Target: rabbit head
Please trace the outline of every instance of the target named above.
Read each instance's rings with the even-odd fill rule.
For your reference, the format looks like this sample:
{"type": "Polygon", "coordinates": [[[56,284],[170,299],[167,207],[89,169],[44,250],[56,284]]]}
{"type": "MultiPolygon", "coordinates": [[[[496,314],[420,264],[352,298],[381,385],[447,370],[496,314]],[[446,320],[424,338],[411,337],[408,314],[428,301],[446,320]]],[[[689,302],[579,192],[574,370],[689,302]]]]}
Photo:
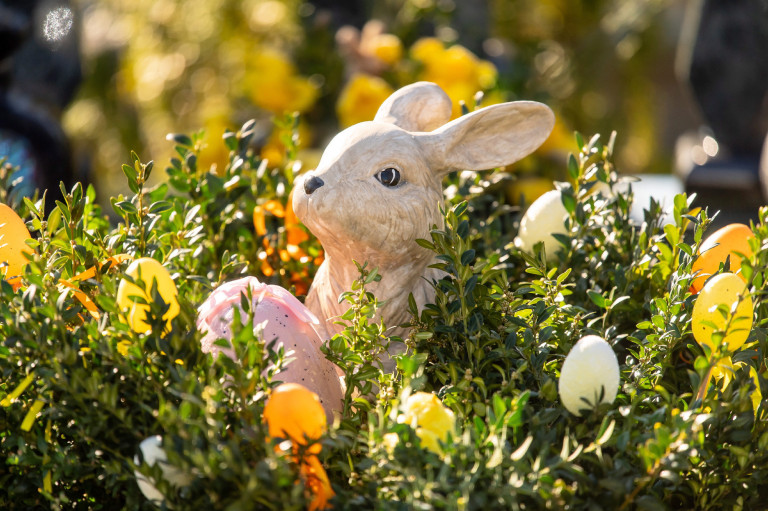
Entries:
{"type": "Polygon", "coordinates": [[[414,241],[419,238],[428,238],[431,225],[443,225],[438,205],[442,202],[442,179],[449,172],[459,170],[482,170],[510,164],[532,152],[547,138],[554,124],[554,116],[548,107],[540,103],[525,101],[499,104],[480,109],[450,122],[451,101],[436,84],[421,82],[399,89],[382,105],[373,121],[360,123],[340,132],[326,148],[316,169],[297,179],[293,196],[293,206],[298,218],[318,237],[328,255],[343,256],[348,260],[368,261],[375,266],[388,266],[402,260],[430,257],[414,241]]]}
{"type": "MultiPolygon", "coordinates": [[[[293,207],[298,217],[321,241],[326,256],[316,275],[304,303],[320,320],[321,337],[328,339],[345,328],[335,320],[346,311],[347,304],[339,301],[339,297],[359,275],[354,262],[367,262],[381,271],[382,279],[368,286],[382,305],[376,314],[389,325],[402,325],[410,319],[408,303],[411,294],[419,310],[435,299],[432,281],[441,278],[441,274],[430,266],[435,254],[415,243],[418,238],[429,239],[432,225],[441,226],[442,180],[447,173],[457,170],[481,170],[509,164],[532,152],[546,139],[554,124],[554,116],[546,105],[533,102],[504,103],[483,108],[450,122],[451,103],[446,94],[435,84],[422,82],[400,89],[385,101],[373,121],[357,124],[338,134],[326,148],[317,169],[298,178],[293,192],[293,207]]],[[[391,372],[395,362],[389,355],[382,360],[384,369],[391,372]]],[[[405,337],[407,333],[402,327],[392,327],[389,334],[405,337]]],[[[390,347],[390,356],[403,349],[401,344],[390,347]]]]}

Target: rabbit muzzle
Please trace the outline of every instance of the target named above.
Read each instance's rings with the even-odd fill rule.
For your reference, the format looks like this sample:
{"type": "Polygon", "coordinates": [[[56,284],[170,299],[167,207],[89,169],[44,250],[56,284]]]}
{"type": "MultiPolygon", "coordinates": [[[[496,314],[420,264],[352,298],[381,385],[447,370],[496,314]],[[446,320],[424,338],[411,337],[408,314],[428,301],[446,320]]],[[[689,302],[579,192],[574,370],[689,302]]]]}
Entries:
{"type": "Polygon", "coordinates": [[[307,195],[310,195],[316,190],[325,184],[322,179],[314,175],[309,175],[304,179],[303,186],[304,190],[307,195]]]}

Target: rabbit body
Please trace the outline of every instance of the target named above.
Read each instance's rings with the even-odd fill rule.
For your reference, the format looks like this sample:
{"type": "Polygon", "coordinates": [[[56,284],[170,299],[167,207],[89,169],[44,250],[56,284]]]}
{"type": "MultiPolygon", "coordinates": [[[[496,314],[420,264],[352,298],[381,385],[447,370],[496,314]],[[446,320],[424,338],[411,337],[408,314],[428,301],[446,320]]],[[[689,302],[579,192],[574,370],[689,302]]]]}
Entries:
{"type": "MultiPolygon", "coordinates": [[[[359,275],[354,261],[377,268],[383,279],[369,287],[383,305],[379,312],[394,335],[406,336],[408,332],[398,326],[409,320],[408,297],[412,292],[419,310],[434,299],[433,282],[442,277],[438,271],[428,267],[434,260],[434,253],[416,244],[418,238],[429,239],[431,227],[444,225],[440,209],[443,200],[442,179],[449,172],[459,170],[481,170],[510,164],[535,150],[548,136],[554,124],[554,116],[549,108],[540,103],[525,101],[498,104],[483,108],[450,122],[451,101],[437,85],[421,81],[396,91],[381,107],[374,120],[357,124],[339,133],[326,148],[316,169],[296,179],[292,206],[298,217],[322,243],[326,256],[307,295],[306,306],[320,318],[325,339],[344,329],[334,322],[348,307],[337,299],[359,275]]],[[[392,360],[384,362],[389,370],[393,367],[392,360]]]]}

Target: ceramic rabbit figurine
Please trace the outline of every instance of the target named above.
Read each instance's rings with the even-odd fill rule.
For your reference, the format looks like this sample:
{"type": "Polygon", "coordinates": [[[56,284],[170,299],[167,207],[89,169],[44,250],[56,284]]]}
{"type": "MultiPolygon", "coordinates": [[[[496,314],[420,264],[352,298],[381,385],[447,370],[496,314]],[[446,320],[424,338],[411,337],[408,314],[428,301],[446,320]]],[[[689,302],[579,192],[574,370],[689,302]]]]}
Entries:
{"type": "MultiPolygon", "coordinates": [[[[326,340],[343,329],[334,320],[345,312],[348,304],[338,302],[338,298],[359,275],[352,260],[378,268],[382,280],[369,288],[384,304],[379,312],[389,326],[398,325],[409,321],[408,296],[412,293],[420,309],[434,298],[433,281],[442,277],[437,271],[427,267],[433,262],[434,254],[415,243],[418,238],[429,239],[430,227],[444,225],[439,208],[443,200],[442,179],[451,171],[488,169],[513,163],[535,150],[546,140],[554,125],[554,115],[548,107],[538,102],[520,101],[488,106],[451,121],[451,100],[436,84],[421,81],[398,90],[383,103],[373,121],[360,123],[341,132],[327,146],[316,169],[299,177],[295,183],[292,205],[298,217],[322,243],[326,258],[318,271],[304,303],[320,318],[326,340]]],[[[407,333],[396,327],[391,332],[403,336],[407,333]]],[[[394,364],[389,359],[384,366],[391,370],[394,364]]]]}

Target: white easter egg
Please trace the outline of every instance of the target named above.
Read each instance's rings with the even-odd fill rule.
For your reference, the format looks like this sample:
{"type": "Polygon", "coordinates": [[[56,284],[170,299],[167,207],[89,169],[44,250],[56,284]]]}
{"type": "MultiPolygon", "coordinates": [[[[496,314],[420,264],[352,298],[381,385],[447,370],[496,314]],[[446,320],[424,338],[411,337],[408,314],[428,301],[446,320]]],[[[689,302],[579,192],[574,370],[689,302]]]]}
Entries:
{"type": "Polygon", "coordinates": [[[553,259],[556,253],[562,246],[553,235],[558,234],[567,234],[565,223],[568,213],[561,199],[561,192],[557,190],[552,190],[543,194],[530,205],[520,222],[518,235],[515,240],[515,246],[521,250],[531,253],[536,243],[543,242],[545,251],[548,259],[553,259]]]}
{"type": "Polygon", "coordinates": [[[563,405],[568,411],[577,416],[581,415],[580,410],[591,408],[602,395],[602,403],[612,403],[616,396],[620,380],[618,360],[610,344],[600,337],[595,335],[586,335],[575,344],[563,363],[559,384],[559,392],[563,405]]]}
{"type": "MultiPolygon", "coordinates": [[[[191,483],[192,479],[190,475],[167,463],[167,456],[162,447],[162,437],[158,435],[146,438],[139,445],[144,460],[148,465],[153,466],[159,464],[165,479],[174,486],[185,486],[191,483]]],[[[138,486],[146,498],[155,505],[160,507],[165,499],[165,496],[157,489],[153,480],[143,475],[138,470],[134,472],[138,486]]],[[[141,462],[137,455],[133,460],[137,465],[141,462]]]]}

